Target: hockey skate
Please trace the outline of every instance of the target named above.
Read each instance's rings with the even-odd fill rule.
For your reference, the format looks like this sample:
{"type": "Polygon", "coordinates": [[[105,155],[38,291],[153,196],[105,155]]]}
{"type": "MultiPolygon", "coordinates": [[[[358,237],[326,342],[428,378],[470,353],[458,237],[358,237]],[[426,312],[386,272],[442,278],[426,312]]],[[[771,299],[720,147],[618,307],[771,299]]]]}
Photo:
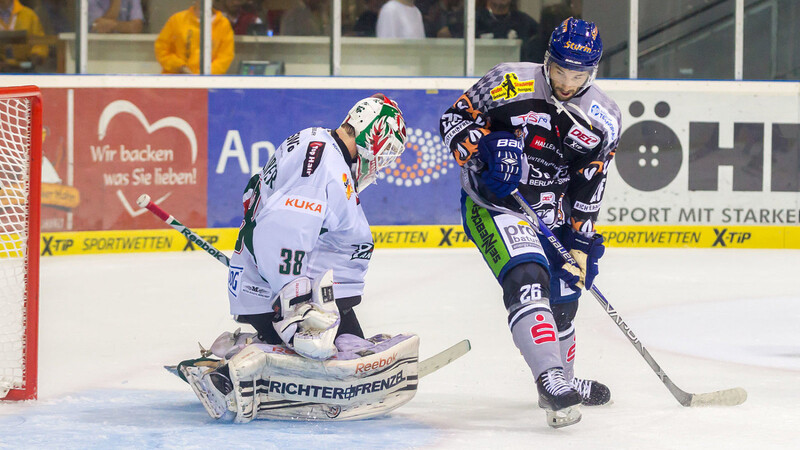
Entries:
{"type": "Polygon", "coordinates": [[[187,366],[178,366],[180,371],[188,382],[210,416],[215,419],[220,419],[224,417],[235,415],[236,408],[235,403],[235,397],[233,393],[233,386],[228,375],[223,371],[214,370],[207,367],[185,365],[187,366]]]}
{"type": "Polygon", "coordinates": [[[587,380],[574,377],[571,381],[571,386],[581,395],[581,404],[588,406],[597,406],[604,405],[610,402],[611,398],[610,390],[606,385],[594,380],[587,380]]]}
{"type": "Polygon", "coordinates": [[[539,393],[538,405],[547,411],[547,422],[550,427],[558,428],[574,424],[580,421],[581,415],[579,408],[582,399],[579,393],[565,380],[562,368],[552,368],[541,374],[537,380],[537,389],[539,393]]]}

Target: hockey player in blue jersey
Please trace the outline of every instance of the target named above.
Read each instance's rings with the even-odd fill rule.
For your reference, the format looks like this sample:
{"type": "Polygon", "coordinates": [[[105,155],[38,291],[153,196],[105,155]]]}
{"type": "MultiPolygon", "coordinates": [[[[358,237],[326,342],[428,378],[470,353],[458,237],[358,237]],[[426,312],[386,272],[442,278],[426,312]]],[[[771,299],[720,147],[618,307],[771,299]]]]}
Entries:
{"type": "Polygon", "coordinates": [[[440,134],[462,168],[462,216],[465,232],[480,250],[502,289],[512,338],[536,380],[539,406],[547,411],[548,425],[559,428],[580,421],[579,405],[601,405],[610,401],[610,390],[600,382],[574,377],[575,331],[573,324],[581,289],[589,289],[598,273],[598,261],[604,252],[603,237],[594,231],[606,182],[606,174],[619,140],[621,115],[617,104],[593,84],[602,52],[602,42],[595,24],[570,17],[553,31],[543,64],[525,63],[505,63],[497,65],[468,90],[441,116],[440,134]],[[516,189],[532,205],[541,219],[578,260],[580,267],[562,263],[556,251],[527,224],[510,194],[516,189]]]}

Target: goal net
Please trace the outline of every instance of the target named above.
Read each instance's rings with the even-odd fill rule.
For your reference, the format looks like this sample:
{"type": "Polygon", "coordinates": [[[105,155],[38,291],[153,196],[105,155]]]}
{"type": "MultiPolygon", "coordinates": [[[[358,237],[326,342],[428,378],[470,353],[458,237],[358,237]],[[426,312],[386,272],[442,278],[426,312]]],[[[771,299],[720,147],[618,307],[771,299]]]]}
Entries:
{"type": "Polygon", "coordinates": [[[37,340],[40,198],[42,126],[41,117],[41,96],[37,87],[22,87],[0,88],[0,400],[23,400],[37,398],[37,340]]]}

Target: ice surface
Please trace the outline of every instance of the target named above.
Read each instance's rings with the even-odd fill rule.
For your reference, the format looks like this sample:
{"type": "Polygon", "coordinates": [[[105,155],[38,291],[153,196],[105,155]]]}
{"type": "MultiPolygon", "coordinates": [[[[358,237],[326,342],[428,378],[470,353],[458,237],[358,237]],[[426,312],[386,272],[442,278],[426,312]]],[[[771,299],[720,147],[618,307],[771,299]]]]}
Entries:
{"type": "Polygon", "coordinates": [[[677,385],[688,392],[705,392],[740,386],[749,392],[747,403],[736,407],[684,408],[677,403],[592,297],[585,294],[577,317],[578,375],[601,380],[612,389],[613,405],[584,409],[581,423],[557,431],[546,426],[544,412],[536,407],[534,383],[509,334],[499,289],[476,250],[375,250],[363,302],[356,310],[367,334],[413,332],[421,336],[420,357],[427,357],[465,337],[471,339],[473,351],[423,380],[414,400],[384,418],[356,422],[318,423],[256,421],[243,425],[217,423],[208,417],[188,386],[161,367],[197,355],[197,340],[208,346],[221,331],[236,329],[227,312],[225,267],[202,253],[109,255],[43,258],[41,266],[40,393],[38,402],[0,403],[0,448],[388,448],[534,448],[558,450],[568,448],[634,449],[645,448],[794,448],[800,437],[800,289],[797,280],[800,251],[764,250],[610,249],[603,259],[597,285],[677,385]]]}

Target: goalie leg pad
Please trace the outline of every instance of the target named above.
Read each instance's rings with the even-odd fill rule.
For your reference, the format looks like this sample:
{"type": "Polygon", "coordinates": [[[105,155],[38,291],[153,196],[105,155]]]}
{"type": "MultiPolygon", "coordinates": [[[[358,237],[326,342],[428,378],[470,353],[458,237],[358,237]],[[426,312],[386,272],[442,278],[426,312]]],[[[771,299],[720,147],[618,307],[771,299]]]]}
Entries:
{"type": "Polygon", "coordinates": [[[416,392],[418,376],[418,350],[419,340],[416,335],[400,335],[387,339],[377,339],[375,343],[370,340],[349,339],[333,360],[317,361],[301,357],[279,346],[255,344],[246,348],[229,362],[237,408],[236,422],[243,423],[253,419],[312,420],[349,420],[373,417],[385,414],[411,400],[416,392]]]}

